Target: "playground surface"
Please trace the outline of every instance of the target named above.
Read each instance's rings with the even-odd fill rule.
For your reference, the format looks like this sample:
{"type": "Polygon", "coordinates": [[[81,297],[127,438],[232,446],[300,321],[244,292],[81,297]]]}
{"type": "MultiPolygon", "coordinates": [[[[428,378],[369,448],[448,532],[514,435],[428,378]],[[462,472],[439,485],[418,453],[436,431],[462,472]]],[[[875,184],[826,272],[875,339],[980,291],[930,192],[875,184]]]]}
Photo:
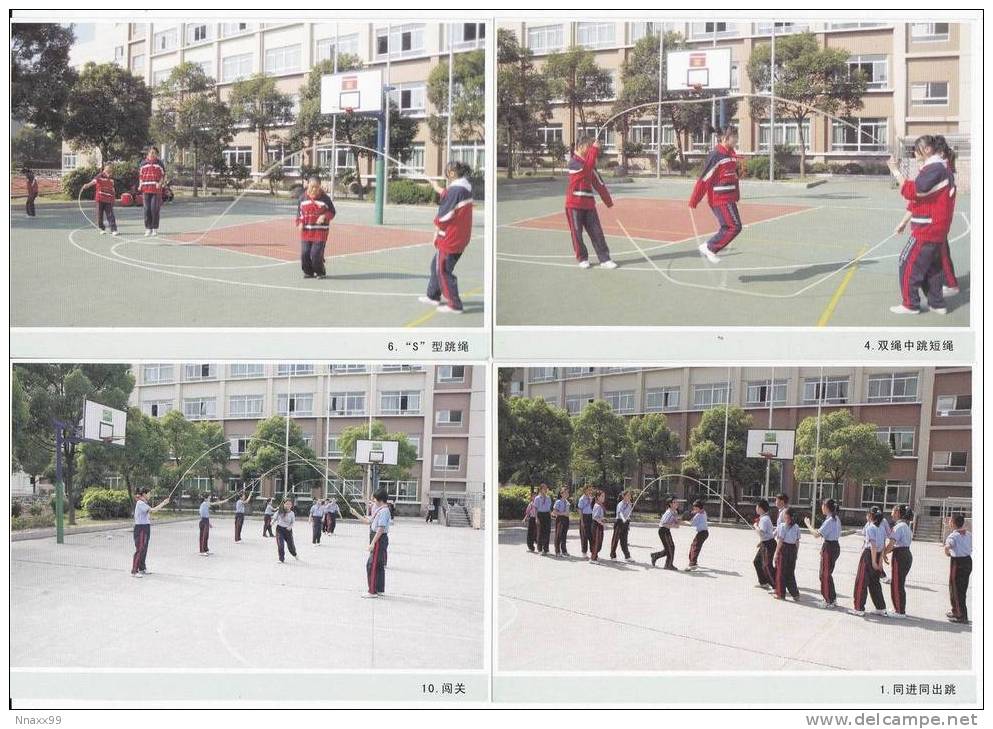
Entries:
{"type": "MultiPolygon", "coordinates": [[[[796,573],[802,601],[778,601],[758,587],[752,563],[757,541],[752,529],[711,526],[696,572],[685,572],[692,528],[674,529],[677,572],[651,567],[650,554],[661,549],[656,524],[633,524],[629,539],[633,562],[608,559],[611,530],[607,529],[601,565],[582,559],[575,519],[568,539],[569,558],[542,556],[526,551],[524,527],[500,528],[497,553],[497,671],[607,672],[612,671],[710,671],[967,670],[971,665],[972,627],[948,623],[948,561],[937,542],[915,542],[907,587],[907,620],[849,615],[855,572],[862,541],[856,534],[841,537],[842,551],[834,572],[839,608],[827,610],[817,607],[820,542],[803,532],[796,573]],[[877,646],[880,663],[866,666],[866,646],[877,646]],[[887,661],[888,647],[895,649],[896,663],[887,661]]],[[[883,585],[887,606],[891,605],[890,585],[883,585]]],[[[976,593],[970,588],[970,615],[976,593]]]]}
{"type": "Polygon", "coordinates": [[[694,182],[691,178],[636,179],[624,183],[607,180],[616,204],[611,208],[597,206],[617,270],[600,270],[587,236],[593,267],[586,271],[577,268],[564,209],[565,179],[499,181],[496,247],[496,324],[510,326],[853,326],[862,327],[969,326],[970,204],[967,193],[959,193],[950,239],[951,252],[962,292],[947,299],[948,315],[898,316],[888,310],[900,302],[897,260],[909,234],[893,232],[906,206],[889,179],[834,176],[811,188],[796,182],[743,181],[739,207],[744,230],[720,255],[720,264],[708,263],[697,250],[719,227],[705,200],[693,211],[686,205],[694,182]]]}
{"type": "Polygon", "coordinates": [[[146,238],[141,208],[116,206],[120,236],[100,235],[93,202],[73,203],[39,202],[36,219],[26,218],[22,202],[11,202],[11,324],[20,327],[75,326],[98,327],[132,326],[155,327],[483,327],[483,203],[476,204],[473,237],[456,270],[465,307],[464,315],[444,315],[417,301],[427,287],[434,247],[433,206],[386,205],[383,225],[375,225],[372,203],[338,200],[326,254],[327,279],[303,279],[298,236],[294,226],[295,204],[290,198],[251,194],[238,199],[183,198],[163,206],[159,236],[146,238]]]}
{"type": "Polygon", "coordinates": [[[334,537],[325,535],[320,546],[311,546],[309,521],[299,518],[294,533],[299,559],[278,564],[275,539],[261,537],[261,518],[247,518],[241,544],[234,543],[232,517],[212,517],[209,558],[198,556],[197,520],[152,525],[145,579],[130,576],[133,542],[130,528],[71,535],[59,546],[52,537],[11,543],[11,663],[12,667],[202,669],[484,669],[484,531],[427,524],[419,519],[397,519],[391,532],[384,599],[365,600],[368,527],[353,520],[340,520],[334,537]]]}

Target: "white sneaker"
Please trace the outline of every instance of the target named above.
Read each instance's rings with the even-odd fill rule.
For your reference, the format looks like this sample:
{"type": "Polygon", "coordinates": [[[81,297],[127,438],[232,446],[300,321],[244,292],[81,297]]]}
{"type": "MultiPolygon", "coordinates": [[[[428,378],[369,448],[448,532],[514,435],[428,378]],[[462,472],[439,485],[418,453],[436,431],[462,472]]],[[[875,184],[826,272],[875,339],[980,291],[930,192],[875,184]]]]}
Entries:
{"type": "Polygon", "coordinates": [[[425,295],[423,295],[418,297],[418,301],[421,303],[426,304],[438,306],[441,302],[438,300],[433,299],[425,295]]]}
{"type": "Polygon", "coordinates": [[[695,565],[690,565],[684,570],[687,571],[696,571],[699,567],[695,565]]]}
{"type": "Polygon", "coordinates": [[[886,613],[886,617],[897,619],[907,619],[906,614],[890,611],[886,613]]]}
{"type": "Polygon", "coordinates": [[[298,561],[299,561],[299,557],[297,555],[293,555],[294,559],[298,561]]]}
{"type": "Polygon", "coordinates": [[[827,602],[823,600],[821,600],[816,603],[819,608],[823,609],[827,609],[834,608],[836,604],[827,602]]]}
{"type": "Polygon", "coordinates": [[[582,269],[588,269],[592,266],[588,260],[583,260],[578,263],[578,267],[582,269]]]}
{"type": "Polygon", "coordinates": [[[153,229],[151,232],[151,236],[157,236],[158,233],[156,229],[153,229]]]}
{"type": "Polygon", "coordinates": [[[103,229],[101,229],[99,234],[102,236],[107,234],[107,231],[103,229]]]}
{"type": "Polygon", "coordinates": [[[699,245],[698,250],[702,256],[703,256],[711,263],[716,264],[720,262],[720,258],[713,252],[708,248],[706,243],[699,245]]]}
{"type": "Polygon", "coordinates": [[[152,235],[152,231],[150,229],[146,229],[145,233],[145,237],[149,237],[152,235]]]}
{"type": "Polygon", "coordinates": [[[619,266],[615,261],[611,260],[606,261],[602,263],[601,262],[600,267],[604,269],[615,269],[619,266]]]}
{"type": "Polygon", "coordinates": [[[361,597],[365,599],[371,599],[378,598],[381,596],[377,593],[372,593],[364,592],[366,593],[362,593],[361,597]]]}
{"type": "Polygon", "coordinates": [[[947,296],[951,296],[956,295],[960,293],[960,289],[957,287],[949,287],[945,286],[943,289],[943,295],[947,297],[947,296]]]}
{"type": "Polygon", "coordinates": [[[871,611],[872,615],[883,617],[888,617],[891,615],[884,609],[875,609],[871,611]]]}
{"type": "Polygon", "coordinates": [[[457,309],[453,308],[446,304],[443,304],[437,307],[439,313],[461,314],[465,313],[463,309],[457,309]]]}
{"type": "Polygon", "coordinates": [[[939,308],[931,308],[930,311],[935,314],[942,315],[947,315],[948,311],[944,306],[939,308]]]}
{"type": "Polygon", "coordinates": [[[119,236],[119,232],[118,231],[114,231],[111,233],[112,237],[116,237],[119,236]]]}
{"type": "Polygon", "coordinates": [[[890,307],[890,311],[895,314],[902,315],[917,315],[921,312],[919,310],[913,309],[908,308],[902,305],[898,305],[896,306],[890,307]]]}
{"type": "Polygon", "coordinates": [[[132,573],[132,577],[137,578],[142,578],[143,576],[144,575],[140,572],[134,572],[136,573],[132,573]]]}
{"type": "Polygon", "coordinates": [[[852,609],[850,612],[852,615],[862,617],[866,615],[866,613],[864,610],[860,610],[852,609]]]}

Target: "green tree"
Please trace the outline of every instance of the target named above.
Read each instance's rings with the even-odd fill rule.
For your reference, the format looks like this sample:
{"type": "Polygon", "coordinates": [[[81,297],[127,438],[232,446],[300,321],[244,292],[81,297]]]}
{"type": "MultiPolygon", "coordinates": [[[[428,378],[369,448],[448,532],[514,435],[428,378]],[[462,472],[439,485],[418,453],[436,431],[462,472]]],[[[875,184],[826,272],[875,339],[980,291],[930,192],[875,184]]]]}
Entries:
{"type": "Polygon", "coordinates": [[[49,167],[56,168],[61,165],[61,143],[51,135],[38,127],[30,126],[23,126],[13,136],[10,141],[11,157],[12,165],[16,167],[49,167]]]}
{"type": "Polygon", "coordinates": [[[752,425],[752,418],[742,408],[718,406],[704,412],[698,425],[691,431],[689,449],[682,463],[682,472],[700,479],[720,479],[724,471],[726,450],[726,479],[731,488],[730,501],[736,507],[740,503],[743,486],[765,478],[765,463],[762,459],[746,457],[747,432],[752,425]],[[727,413],[727,439],[725,443],[725,419],[727,413]]]}
{"type": "Polygon", "coordinates": [[[532,51],[520,45],[515,34],[507,29],[499,29],[497,42],[498,54],[497,109],[496,107],[498,140],[505,150],[508,180],[514,178],[518,154],[529,153],[535,158],[543,151],[543,140],[539,133],[539,128],[547,123],[551,115],[551,89],[547,77],[534,66],[532,51]]]}
{"type": "MultiPolygon", "coordinates": [[[[647,469],[654,479],[670,472],[680,454],[680,445],[678,435],[669,428],[666,416],[661,413],[652,413],[630,419],[627,424],[628,432],[635,459],[642,469],[647,469]]],[[[655,497],[656,510],[661,512],[661,500],[662,490],[660,482],[653,486],[655,497]]]]}
{"type": "Polygon", "coordinates": [[[533,495],[536,487],[543,482],[554,483],[565,479],[568,473],[573,429],[572,421],[564,410],[550,405],[542,398],[515,398],[506,399],[504,411],[498,420],[499,476],[501,482],[513,481],[528,485],[533,495]]]}
{"type": "Polygon", "coordinates": [[[69,53],[75,38],[72,27],[56,23],[12,23],[10,27],[11,38],[10,63],[10,117],[28,123],[57,136],[61,133],[70,91],[77,79],[76,71],[69,64],[69,53]]]}
{"type": "Polygon", "coordinates": [[[596,400],[586,406],[575,420],[573,430],[571,466],[580,480],[595,486],[615,497],[622,489],[622,485],[633,463],[632,445],[624,418],[614,413],[610,406],[603,400],[596,400]]]}
{"type": "MultiPolygon", "coordinates": [[[[472,141],[484,138],[485,112],[485,52],[481,49],[455,55],[453,67],[452,138],[461,141],[472,141]]],[[[427,98],[436,112],[427,117],[433,143],[441,145],[447,140],[449,69],[448,59],[444,58],[429,73],[426,91],[427,98]]]]}
{"type": "MultiPolygon", "coordinates": [[[[801,179],[805,174],[806,142],[803,125],[814,114],[845,115],[862,107],[862,98],[867,89],[867,78],[862,70],[853,70],[848,62],[851,54],[847,49],[823,47],[815,35],[809,32],[784,36],[776,39],[775,95],[784,100],[775,102],[775,114],[778,119],[788,119],[796,123],[798,128],[801,179]]],[[[762,42],[753,48],[747,64],[747,73],[754,89],[767,91],[770,87],[771,45],[762,42]]],[[[769,99],[752,97],[750,101],[752,117],[769,119],[769,99]]],[[[770,136],[770,143],[774,143],[774,138],[770,136]]]]}
{"type": "Polygon", "coordinates": [[[73,146],[81,148],[97,148],[103,163],[118,159],[135,158],[149,141],[152,95],[142,79],[114,63],[97,64],[90,62],[85,65],[76,83],[69,94],[63,136],[73,146]]]}
{"type": "MultiPolygon", "coordinates": [[[[317,160],[313,158],[313,148],[319,140],[330,135],[333,127],[333,116],[321,113],[321,77],[335,72],[335,64],[333,59],[326,59],[319,62],[312,67],[299,91],[300,102],[298,114],[290,131],[288,141],[293,150],[302,150],[308,164],[316,166],[317,160]]],[[[359,57],[351,54],[339,54],[338,59],[338,73],[361,69],[363,64],[359,57]]]]}
{"type": "Polygon", "coordinates": [[[170,462],[163,472],[170,490],[174,487],[180,478],[205,477],[215,480],[227,476],[230,457],[230,443],[219,424],[207,421],[189,421],[180,411],[171,410],[160,419],[160,427],[167,446],[170,462]]]}
{"type": "Polygon", "coordinates": [[[286,420],[283,416],[272,416],[259,422],[241,457],[241,465],[242,477],[246,480],[262,477],[267,474],[282,480],[284,475],[283,465],[288,463],[288,483],[283,483],[283,495],[288,494],[292,485],[323,477],[323,469],[314,451],[305,441],[301,427],[291,418],[289,424],[289,436],[287,445],[286,420]]]}
{"type": "Polygon", "coordinates": [[[574,141],[571,148],[575,146],[576,121],[578,114],[579,125],[587,127],[587,106],[602,103],[614,95],[611,74],[597,64],[595,54],[591,51],[580,46],[573,46],[565,50],[547,55],[543,73],[548,78],[553,97],[564,101],[569,110],[569,129],[574,141]]]}
{"type": "MultiPolygon", "coordinates": [[[[260,158],[266,161],[270,144],[270,133],[273,128],[281,124],[290,116],[292,109],[292,98],[278,89],[274,79],[260,73],[234,83],[232,87],[228,100],[232,116],[235,120],[244,124],[251,131],[256,132],[260,151],[260,158]]],[[[268,165],[260,165],[260,170],[264,170],[268,165]]]]}
{"type": "Polygon", "coordinates": [[[12,453],[11,465],[12,472],[21,471],[28,475],[32,486],[32,492],[37,494],[37,479],[51,469],[53,452],[46,446],[45,439],[48,434],[32,431],[28,395],[21,381],[21,373],[15,368],[12,374],[11,391],[11,411],[12,431],[11,435],[12,453]]]}
{"type": "Polygon", "coordinates": [[[358,425],[345,428],[339,435],[339,447],[343,455],[339,464],[340,477],[347,479],[358,479],[364,475],[365,466],[355,463],[356,441],[364,439],[398,441],[398,457],[396,466],[382,466],[380,479],[396,481],[408,478],[411,469],[417,465],[417,448],[409,442],[405,433],[390,433],[381,421],[373,420],[370,431],[370,425],[358,425]]]}
{"type": "Polygon", "coordinates": [[[878,440],[876,424],[857,422],[849,410],[841,409],[821,416],[819,446],[818,441],[817,416],[811,416],[804,419],[797,428],[793,471],[797,481],[814,481],[816,461],[817,482],[830,481],[836,489],[847,482],[879,481],[885,477],[894,455],[888,444],[878,440]]]}

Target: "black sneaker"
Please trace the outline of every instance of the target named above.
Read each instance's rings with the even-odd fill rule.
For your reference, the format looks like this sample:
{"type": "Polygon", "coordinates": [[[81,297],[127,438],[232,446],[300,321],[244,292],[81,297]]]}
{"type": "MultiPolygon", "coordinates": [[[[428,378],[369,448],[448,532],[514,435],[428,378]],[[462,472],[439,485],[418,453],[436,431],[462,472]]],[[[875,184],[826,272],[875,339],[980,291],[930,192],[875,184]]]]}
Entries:
{"type": "Polygon", "coordinates": [[[651,563],[654,568],[655,568],[658,557],[658,556],[654,554],[652,555],[651,556],[651,563]]]}

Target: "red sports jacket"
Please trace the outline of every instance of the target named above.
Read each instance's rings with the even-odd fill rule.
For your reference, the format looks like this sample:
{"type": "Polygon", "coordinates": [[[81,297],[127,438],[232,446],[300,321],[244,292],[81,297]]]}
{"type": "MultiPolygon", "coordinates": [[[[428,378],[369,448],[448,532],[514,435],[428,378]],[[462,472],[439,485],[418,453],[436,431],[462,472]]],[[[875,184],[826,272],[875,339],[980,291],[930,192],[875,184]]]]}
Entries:
{"type": "Polygon", "coordinates": [[[473,201],[471,184],[464,178],[459,178],[449,184],[442,194],[438,211],[434,221],[436,229],[435,246],[441,252],[447,254],[462,253],[470,242],[472,230],[473,201]]]}
{"type": "Polygon", "coordinates": [[[301,240],[311,242],[327,242],[330,226],[330,221],[334,219],[336,211],[332,202],[326,193],[322,191],[318,196],[312,197],[306,193],[302,195],[299,202],[296,223],[300,226],[301,240]],[[317,221],[323,217],[322,223],[317,221]]]}
{"type": "Polygon", "coordinates": [[[139,169],[140,191],[144,194],[161,194],[165,176],[164,166],[159,158],[153,161],[146,158],[142,162],[139,169]]]}
{"type": "Polygon", "coordinates": [[[95,200],[99,203],[111,203],[115,202],[116,198],[115,184],[113,178],[99,174],[92,180],[95,185],[95,200]]]}
{"type": "Polygon", "coordinates": [[[598,146],[590,145],[584,158],[574,153],[571,157],[568,166],[569,178],[567,187],[565,205],[566,209],[595,209],[596,205],[594,194],[594,189],[607,207],[612,207],[613,203],[612,198],[606,185],[596,169],[596,164],[600,150],[598,146]]]}
{"type": "Polygon", "coordinates": [[[912,213],[911,224],[911,231],[916,240],[927,243],[942,243],[947,239],[954,215],[956,189],[954,175],[942,159],[933,156],[924,163],[915,179],[905,181],[901,189],[902,196],[908,200],[907,210],[912,213]]]}
{"type": "Polygon", "coordinates": [[[694,209],[706,194],[709,206],[714,207],[740,200],[738,169],[738,161],[735,151],[718,144],[707,157],[703,170],[693,189],[689,203],[694,209]]]}

